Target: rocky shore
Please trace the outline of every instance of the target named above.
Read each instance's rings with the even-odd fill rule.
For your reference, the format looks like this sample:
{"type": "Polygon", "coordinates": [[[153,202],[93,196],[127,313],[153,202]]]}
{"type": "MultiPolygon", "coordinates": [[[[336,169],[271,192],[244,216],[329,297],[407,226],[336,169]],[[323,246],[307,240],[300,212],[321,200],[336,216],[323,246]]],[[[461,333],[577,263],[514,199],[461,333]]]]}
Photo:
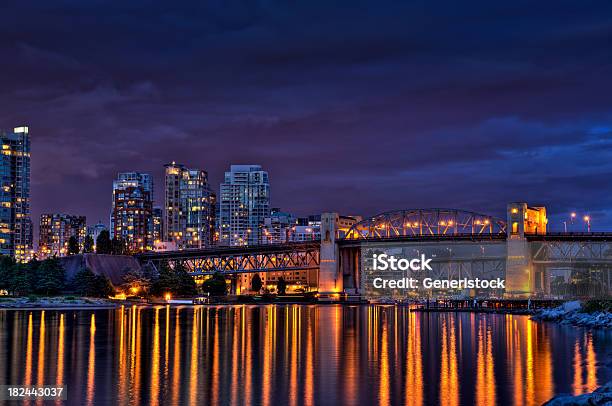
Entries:
{"type": "Polygon", "coordinates": [[[592,392],[578,396],[564,395],[560,395],[555,397],[544,404],[544,406],[595,406],[612,405],[612,381],[592,392]]]}
{"type": "Polygon", "coordinates": [[[604,329],[612,329],[612,313],[607,311],[584,312],[580,302],[569,302],[554,309],[545,309],[537,311],[532,315],[531,319],[539,321],[553,321],[562,324],[567,324],[589,328],[604,329]]]}

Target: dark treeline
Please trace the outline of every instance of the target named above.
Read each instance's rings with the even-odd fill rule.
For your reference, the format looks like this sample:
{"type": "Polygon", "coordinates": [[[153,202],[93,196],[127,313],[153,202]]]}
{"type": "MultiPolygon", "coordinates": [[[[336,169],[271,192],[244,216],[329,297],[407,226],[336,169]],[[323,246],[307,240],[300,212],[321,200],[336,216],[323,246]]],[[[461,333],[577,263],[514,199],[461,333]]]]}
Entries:
{"type": "Polygon", "coordinates": [[[225,294],[226,290],[225,279],[220,274],[198,287],[183,265],[179,263],[172,267],[165,263],[158,269],[150,265],[135,269],[127,269],[122,272],[123,276],[122,283],[118,286],[113,286],[107,277],[95,274],[92,270],[84,268],[77,272],[72,279],[68,280],[66,272],[59,259],[54,257],[40,261],[35,259],[27,263],[17,263],[9,256],[0,256],[0,290],[6,290],[10,295],[17,296],[42,295],[49,296],[68,294],[91,297],[105,297],[112,296],[118,292],[123,292],[128,296],[151,297],[161,297],[167,294],[174,296],[192,296],[206,292],[215,295],[225,294]]]}
{"type": "Polygon", "coordinates": [[[65,270],[58,259],[54,257],[40,261],[35,259],[27,263],[17,263],[10,257],[3,255],[0,259],[0,290],[5,290],[10,294],[16,296],[41,295],[52,296],[67,293],[73,293],[84,296],[103,297],[113,294],[114,289],[106,277],[94,274],[88,269],[80,270],[72,281],[67,281],[65,270]]]}

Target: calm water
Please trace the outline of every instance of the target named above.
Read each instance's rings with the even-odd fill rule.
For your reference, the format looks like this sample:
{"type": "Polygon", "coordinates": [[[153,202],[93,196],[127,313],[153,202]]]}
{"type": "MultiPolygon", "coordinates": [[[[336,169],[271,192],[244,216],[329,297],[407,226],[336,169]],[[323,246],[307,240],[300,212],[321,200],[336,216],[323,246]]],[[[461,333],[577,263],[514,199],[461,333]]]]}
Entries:
{"type": "Polygon", "coordinates": [[[73,404],[261,404],[269,405],[334,404],[466,404],[540,404],[557,393],[581,393],[592,390],[612,377],[606,363],[612,349],[612,334],[556,325],[531,322],[525,316],[440,313],[426,314],[411,312],[405,308],[378,306],[249,306],[132,308],[90,311],[0,311],[0,384],[52,384],[64,381],[68,386],[68,403],[73,404]]]}

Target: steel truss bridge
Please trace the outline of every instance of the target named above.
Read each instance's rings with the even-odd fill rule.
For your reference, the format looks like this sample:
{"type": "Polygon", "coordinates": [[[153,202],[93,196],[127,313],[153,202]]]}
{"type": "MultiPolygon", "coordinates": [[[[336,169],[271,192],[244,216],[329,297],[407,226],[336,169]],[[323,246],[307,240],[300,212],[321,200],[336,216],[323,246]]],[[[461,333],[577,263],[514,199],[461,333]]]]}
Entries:
{"type": "Polygon", "coordinates": [[[216,272],[221,272],[227,274],[234,274],[258,272],[270,272],[319,269],[319,260],[320,242],[300,242],[272,245],[225,247],[141,254],[139,258],[142,263],[151,263],[159,268],[162,262],[167,261],[171,263],[181,262],[193,276],[200,276],[211,275],[216,272]]]}
{"type": "MultiPolygon", "coordinates": [[[[463,210],[434,208],[436,209],[414,209],[385,212],[354,224],[349,230],[335,234],[335,249],[325,251],[322,247],[325,242],[314,241],[252,246],[218,247],[167,252],[155,252],[140,254],[138,258],[142,264],[150,263],[158,267],[166,260],[171,264],[182,263],[193,276],[202,277],[218,272],[230,275],[259,272],[320,271],[323,263],[333,262],[344,288],[358,290],[362,282],[361,249],[371,244],[391,247],[403,241],[417,247],[421,244],[435,250],[453,250],[453,256],[446,258],[439,256],[432,262],[438,265],[435,270],[437,275],[458,274],[468,276],[472,274],[495,274],[505,269],[505,254],[497,251],[504,250],[508,240],[506,222],[496,217],[463,210]],[[474,248],[485,246],[495,250],[493,255],[463,257],[456,249],[463,244],[474,248]],[[322,252],[335,252],[333,259],[322,256],[322,252]]],[[[612,233],[549,233],[544,235],[524,235],[528,245],[528,258],[539,271],[556,267],[601,266],[612,271],[612,233]]]]}
{"type": "Polygon", "coordinates": [[[526,239],[530,242],[532,253],[532,260],[534,264],[540,264],[564,266],[570,264],[607,264],[612,265],[612,233],[549,233],[545,235],[528,235],[526,239]]]}

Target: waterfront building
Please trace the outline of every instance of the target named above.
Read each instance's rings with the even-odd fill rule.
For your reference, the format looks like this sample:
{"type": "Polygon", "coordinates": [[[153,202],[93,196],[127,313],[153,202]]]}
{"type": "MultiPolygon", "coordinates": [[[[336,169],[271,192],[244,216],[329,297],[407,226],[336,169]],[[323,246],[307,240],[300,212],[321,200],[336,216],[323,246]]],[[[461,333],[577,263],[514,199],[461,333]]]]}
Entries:
{"type": "Polygon", "coordinates": [[[165,165],[165,201],[164,232],[163,231],[164,241],[173,241],[180,248],[200,248],[212,246],[214,238],[215,212],[216,197],[209,185],[207,172],[199,169],[188,169],[184,165],[173,163],[165,165]]]}
{"type": "Polygon", "coordinates": [[[290,213],[282,212],[277,208],[273,208],[269,216],[264,217],[260,244],[272,244],[285,243],[292,240],[292,234],[297,223],[294,216],[290,213]]]}
{"type": "Polygon", "coordinates": [[[175,241],[171,241],[155,240],[153,244],[153,251],[158,252],[176,251],[178,248],[175,241]]]}
{"type": "Polygon", "coordinates": [[[291,235],[291,241],[295,242],[318,241],[321,239],[321,234],[320,230],[321,226],[321,215],[313,215],[306,217],[301,217],[296,220],[296,225],[293,229],[291,235]]]}
{"type": "Polygon", "coordinates": [[[19,262],[24,262],[30,259],[32,255],[32,224],[30,216],[30,143],[29,130],[28,126],[16,127],[11,131],[0,131],[0,141],[2,145],[2,155],[0,165],[1,176],[0,207],[0,254],[12,256],[19,262]]]}
{"type": "Polygon", "coordinates": [[[291,241],[294,242],[319,241],[321,238],[320,230],[320,226],[300,225],[296,225],[293,229],[291,236],[291,241]]]}
{"type": "Polygon", "coordinates": [[[219,231],[219,245],[257,245],[262,239],[264,218],[270,214],[270,188],[268,174],[260,165],[231,165],[230,171],[225,172],[224,181],[220,186],[219,231]]]}
{"type": "Polygon", "coordinates": [[[68,255],[68,242],[71,237],[75,237],[79,246],[79,251],[82,251],[87,233],[86,216],[79,216],[60,213],[47,213],[40,216],[39,231],[39,244],[38,248],[40,257],[45,258],[55,256],[62,257],[68,255]]]}
{"type": "Polygon", "coordinates": [[[120,173],[113,183],[113,196],[111,218],[111,237],[121,239],[125,242],[127,249],[131,252],[138,252],[152,249],[153,237],[153,180],[149,174],[131,172],[129,173],[120,173]]]}
{"type": "MultiPolygon", "coordinates": [[[[339,238],[343,238],[348,232],[352,226],[359,222],[363,220],[363,216],[354,216],[338,215],[335,221],[335,227],[337,231],[339,238]]],[[[319,228],[320,226],[320,219],[319,221],[319,228]]]]}

